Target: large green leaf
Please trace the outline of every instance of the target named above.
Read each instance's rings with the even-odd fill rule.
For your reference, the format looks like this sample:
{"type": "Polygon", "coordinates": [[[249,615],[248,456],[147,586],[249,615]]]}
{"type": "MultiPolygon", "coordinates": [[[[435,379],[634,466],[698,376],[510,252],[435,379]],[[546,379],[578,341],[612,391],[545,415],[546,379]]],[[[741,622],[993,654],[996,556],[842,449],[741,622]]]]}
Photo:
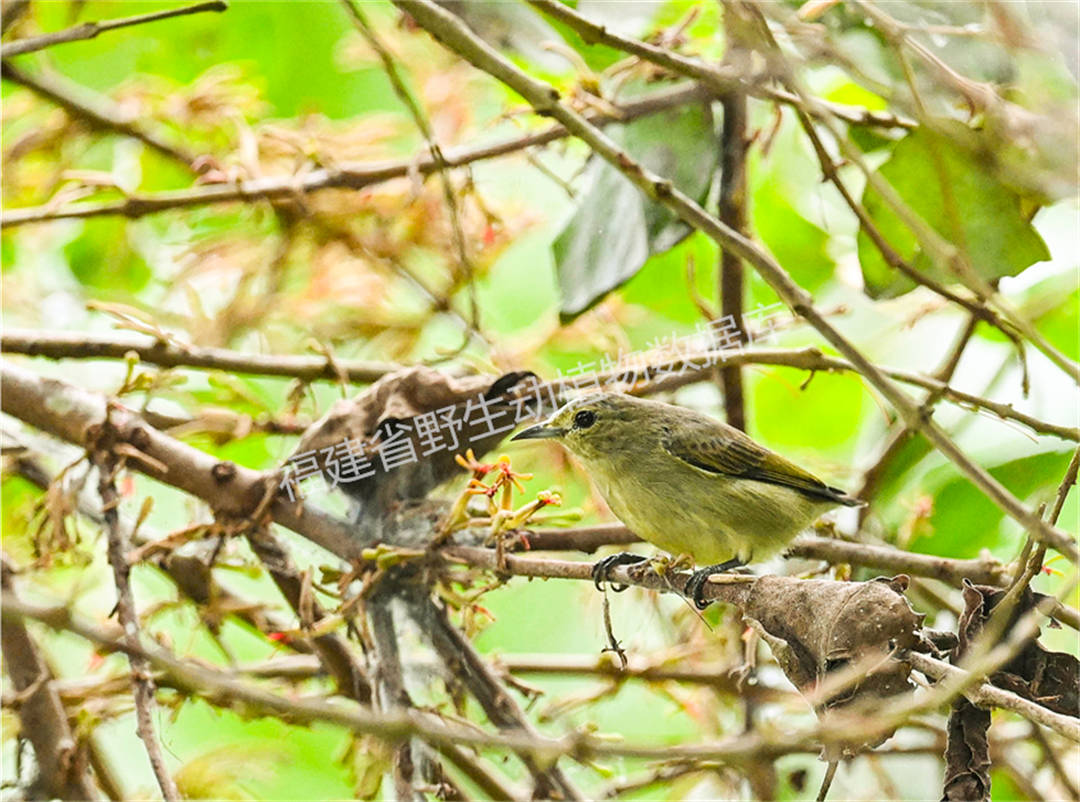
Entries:
{"type": "Polygon", "coordinates": [[[152,278],[152,271],[140,254],[132,247],[126,220],[120,218],[100,217],[84,220],[82,233],[63,247],[70,269],[79,282],[99,295],[128,298],[133,296],[145,287],[152,278]]]}
{"type": "Polygon", "coordinates": [[[758,238],[765,243],[777,260],[800,286],[811,292],[816,291],[834,275],[835,264],[827,251],[828,234],[824,230],[801,215],[773,183],[760,185],[754,193],[751,208],[754,230],[758,238]]]}
{"type": "MultiPolygon", "coordinates": [[[[975,271],[986,281],[1015,274],[1034,263],[1051,257],[1044,242],[1022,212],[1019,194],[999,182],[973,155],[956,147],[939,134],[918,128],[897,144],[891,157],[878,172],[896,191],[905,203],[946,239],[965,250],[975,271]]],[[[955,283],[957,277],[932,262],[919,246],[913,234],[876,191],[867,186],[862,201],[883,236],[902,257],[919,270],[945,283],[955,283]]],[[[915,283],[888,265],[866,233],[861,229],[858,236],[858,252],[868,296],[875,298],[897,297],[913,289],[915,283]]]]}
{"type": "MultiPolygon", "coordinates": [[[[669,209],[648,200],[621,172],[596,158],[589,167],[590,183],[575,212],[552,244],[562,298],[561,313],[564,319],[579,315],[607,293],[632,277],[651,255],[671,249],[691,232],[669,209]]],[[[679,189],[700,202],[707,196],[719,152],[708,105],[697,105],[676,109],[609,130],[612,137],[647,168],[670,179],[679,189]]]]}
{"type": "MultiPolygon", "coordinates": [[[[1020,534],[1019,526],[1008,522],[1002,510],[965,477],[957,475],[951,464],[929,474],[925,482],[934,494],[933,512],[930,518],[930,532],[912,543],[911,550],[945,557],[973,558],[985,547],[1000,558],[1009,558],[1020,534]]],[[[1071,451],[1066,450],[1023,457],[989,468],[989,473],[1012,493],[1028,503],[1050,502],[1071,457],[1071,451]]]]}

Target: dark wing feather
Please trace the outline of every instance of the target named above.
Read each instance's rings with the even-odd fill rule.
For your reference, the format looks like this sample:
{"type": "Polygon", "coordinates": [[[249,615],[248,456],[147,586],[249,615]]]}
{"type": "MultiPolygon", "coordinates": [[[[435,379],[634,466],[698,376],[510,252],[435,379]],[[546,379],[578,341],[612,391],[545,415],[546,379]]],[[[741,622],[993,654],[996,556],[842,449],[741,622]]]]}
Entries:
{"type": "Polygon", "coordinates": [[[809,497],[855,507],[862,503],[840,490],[829,486],[813,475],[755,442],[741,432],[715,420],[690,422],[681,421],[677,431],[670,431],[662,437],[662,445],[670,454],[699,469],[713,473],[770,483],[792,488],[809,497]]]}

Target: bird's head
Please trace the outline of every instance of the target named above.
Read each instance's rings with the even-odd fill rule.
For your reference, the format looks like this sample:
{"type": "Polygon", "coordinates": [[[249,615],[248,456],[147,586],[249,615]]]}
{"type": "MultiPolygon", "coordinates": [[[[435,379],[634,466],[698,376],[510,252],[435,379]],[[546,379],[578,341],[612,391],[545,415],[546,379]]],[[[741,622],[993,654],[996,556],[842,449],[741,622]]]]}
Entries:
{"type": "Polygon", "coordinates": [[[626,395],[610,393],[592,393],[570,401],[554,413],[548,420],[519,432],[512,440],[549,439],[557,440],[573,453],[585,459],[604,456],[622,450],[639,439],[643,427],[649,424],[649,403],[626,395]]]}

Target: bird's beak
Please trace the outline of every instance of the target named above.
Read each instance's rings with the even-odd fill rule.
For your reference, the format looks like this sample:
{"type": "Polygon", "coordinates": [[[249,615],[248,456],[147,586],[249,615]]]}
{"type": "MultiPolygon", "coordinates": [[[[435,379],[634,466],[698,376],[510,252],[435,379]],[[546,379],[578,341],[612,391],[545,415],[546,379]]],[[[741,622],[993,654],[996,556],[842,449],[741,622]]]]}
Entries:
{"type": "Polygon", "coordinates": [[[561,437],[565,433],[565,429],[551,426],[542,423],[530,427],[520,432],[511,438],[511,440],[548,439],[561,437]]]}

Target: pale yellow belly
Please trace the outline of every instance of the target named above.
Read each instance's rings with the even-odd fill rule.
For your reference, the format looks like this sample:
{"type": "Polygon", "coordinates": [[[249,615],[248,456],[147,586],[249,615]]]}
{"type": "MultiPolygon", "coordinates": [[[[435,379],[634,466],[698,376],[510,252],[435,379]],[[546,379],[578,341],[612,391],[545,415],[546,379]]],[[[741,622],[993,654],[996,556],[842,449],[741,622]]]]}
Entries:
{"type": "Polygon", "coordinates": [[[670,475],[648,483],[637,481],[631,471],[624,472],[616,478],[592,471],[599,488],[616,516],[639,536],[656,546],[675,555],[688,554],[700,565],[720,563],[735,557],[745,562],[767,559],[780,551],[831,504],[814,501],[791,489],[756,481],[704,476],[689,467],[689,473],[670,475]]]}

